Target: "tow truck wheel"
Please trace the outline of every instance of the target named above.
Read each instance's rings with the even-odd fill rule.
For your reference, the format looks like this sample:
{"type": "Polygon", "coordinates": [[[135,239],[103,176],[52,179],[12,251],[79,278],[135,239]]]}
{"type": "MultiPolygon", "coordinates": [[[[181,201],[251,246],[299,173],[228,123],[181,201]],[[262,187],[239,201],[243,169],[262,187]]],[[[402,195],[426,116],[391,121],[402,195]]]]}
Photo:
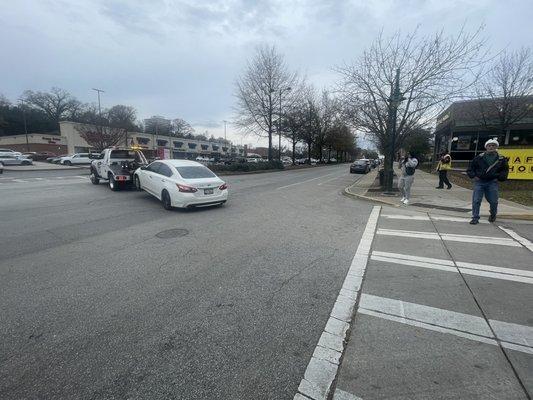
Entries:
{"type": "Polygon", "coordinates": [[[119,189],[119,187],[118,182],[116,182],[112,174],[111,176],[110,174],[109,179],[109,186],[112,191],[118,191],[119,189]]]}
{"type": "Polygon", "coordinates": [[[172,210],[171,199],[169,194],[165,189],[162,193],[161,199],[163,206],[165,210],[172,210]]]}
{"type": "Polygon", "coordinates": [[[141,191],[142,189],[139,177],[135,175],[134,180],[135,187],[137,191],[141,191]]]}
{"type": "Polygon", "coordinates": [[[95,185],[99,184],[99,179],[96,173],[93,169],[91,169],[90,176],[89,175],[91,183],[95,185]]]}

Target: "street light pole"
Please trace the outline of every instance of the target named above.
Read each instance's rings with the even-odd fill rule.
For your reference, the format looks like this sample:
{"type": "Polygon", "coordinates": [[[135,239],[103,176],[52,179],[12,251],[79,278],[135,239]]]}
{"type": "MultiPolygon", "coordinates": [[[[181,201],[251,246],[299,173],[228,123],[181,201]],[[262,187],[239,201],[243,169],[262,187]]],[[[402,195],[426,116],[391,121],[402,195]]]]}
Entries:
{"type": "Polygon", "coordinates": [[[30,152],[28,135],[27,126],[27,122],[25,112],[25,107],[23,98],[18,100],[22,103],[22,110],[24,127],[26,143],[26,151],[29,152],[30,152]]]}
{"type": "Polygon", "coordinates": [[[386,193],[392,193],[394,170],[395,146],[396,132],[397,112],[399,105],[405,98],[401,96],[399,84],[400,74],[400,70],[401,69],[397,68],[393,92],[389,101],[390,104],[389,109],[389,119],[388,128],[390,131],[390,152],[389,157],[390,159],[388,164],[389,170],[387,171],[386,182],[386,193]]]}
{"type": "Polygon", "coordinates": [[[287,87],[285,88],[280,88],[279,93],[279,113],[278,124],[279,144],[279,156],[278,158],[280,162],[281,160],[281,145],[282,125],[282,119],[281,121],[282,115],[282,93],[285,91],[290,91],[292,87],[287,87]]]}
{"type": "Polygon", "coordinates": [[[105,91],[100,89],[95,88],[91,89],[97,92],[98,100],[99,117],[101,118],[101,108],[100,95],[101,91],[103,93],[105,93],[105,91]]]}

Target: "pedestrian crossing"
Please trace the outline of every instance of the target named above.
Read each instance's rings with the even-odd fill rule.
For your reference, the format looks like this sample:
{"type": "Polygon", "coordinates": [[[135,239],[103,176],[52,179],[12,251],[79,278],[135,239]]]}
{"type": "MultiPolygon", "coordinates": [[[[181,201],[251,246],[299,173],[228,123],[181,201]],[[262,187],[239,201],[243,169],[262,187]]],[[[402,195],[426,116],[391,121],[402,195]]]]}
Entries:
{"type": "MultiPolygon", "coordinates": [[[[337,337],[335,343],[322,337],[316,349],[327,348],[330,359],[315,351],[295,398],[350,400],[387,397],[387,392],[376,391],[376,382],[385,383],[387,379],[387,352],[398,352],[391,355],[391,360],[402,356],[405,343],[416,343],[422,348],[420,358],[432,357],[432,340],[440,343],[449,341],[450,345],[471,350],[467,342],[487,347],[480,357],[487,360],[499,360],[501,365],[493,366],[496,375],[490,377],[491,382],[500,387],[508,386],[523,393],[525,387],[521,379],[528,375],[527,366],[533,363],[533,325],[527,309],[533,296],[533,264],[523,260],[532,260],[533,243],[509,228],[484,222],[483,229],[470,227],[468,218],[416,213],[404,214],[391,211],[379,213],[378,220],[372,223],[370,219],[327,325],[337,318],[350,323],[350,341],[357,342],[352,348],[343,346],[337,337]],[[373,370],[375,375],[366,377],[368,361],[384,363],[373,370]],[[349,300],[358,301],[352,318],[347,312],[349,300]],[[516,381],[508,382],[508,371],[515,376],[516,381]],[[517,364],[513,363],[517,354],[524,358],[517,364]],[[374,326],[380,326],[380,330],[368,330],[374,326]],[[397,328],[400,326],[409,327],[410,331],[397,328]],[[339,301],[342,306],[343,313],[339,313],[339,301]],[[372,320],[381,322],[377,325],[373,325],[372,320]],[[354,371],[354,364],[361,368],[354,371]],[[491,292],[500,297],[494,299],[491,292]]],[[[430,391],[435,380],[448,373],[459,379],[464,371],[439,370],[439,364],[417,377],[405,371],[418,361],[417,355],[406,353],[405,364],[396,374],[405,374],[406,379],[420,380],[419,395],[427,384],[430,391]]]]}

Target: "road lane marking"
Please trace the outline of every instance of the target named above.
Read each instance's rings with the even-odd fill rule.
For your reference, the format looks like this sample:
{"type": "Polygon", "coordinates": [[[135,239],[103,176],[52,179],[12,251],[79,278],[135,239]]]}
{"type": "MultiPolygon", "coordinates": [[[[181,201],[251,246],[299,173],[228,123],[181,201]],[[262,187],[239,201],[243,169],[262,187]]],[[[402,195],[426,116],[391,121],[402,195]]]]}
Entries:
{"type": "Polygon", "coordinates": [[[497,237],[477,236],[467,235],[451,234],[437,233],[416,231],[388,229],[380,228],[377,232],[378,235],[398,236],[408,238],[414,238],[436,240],[440,240],[440,239],[448,241],[456,241],[464,243],[473,243],[488,244],[509,246],[516,247],[522,247],[521,243],[513,239],[497,237]]]}
{"type": "Polygon", "coordinates": [[[22,179],[12,179],[13,182],[22,183],[29,183],[29,181],[22,179]]]}
{"type": "Polygon", "coordinates": [[[379,251],[373,251],[372,255],[385,257],[393,259],[410,260],[433,264],[460,267],[464,269],[470,269],[494,272],[504,274],[515,275],[533,278],[533,271],[501,267],[457,261],[455,263],[451,260],[431,258],[427,257],[414,256],[405,254],[379,251]]]}
{"type": "Polygon", "coordinates": [[[498,226],[498,227],[509,235],[520,243],[529,250],[533,252],[533,243],[527,239],[522,237],[512,230],[513,229],[502,227],[503,226],[498,226]]]}
{"type": "Polygon", "coordinates": [[[339,294],[333,307],[326,325],[313,354],[298,388],[298,392],[293,399],[299,399],[303,395],[315,399],[325,399],[329,397],[333,382],[337,375],[340,359],[345,349],[346,341],[346,335],[353,317],[358,296],[360,292],[362,280],[365,272],[381,208],[380,206],[374,206],[368,220],[364,231],[339,294]]]}
{"type": "MultiPolygon", "coordinates": [[[[528,277],[520,275],[498,272],[487,271],[486,269],[480,269],[484,266],[478,266],[478,269],[471,269],[445,265],[442,265],[417,261],[385,257],[372,254],[371,260],[376,261],[423,268],[455,273],[461,272],[468,275],[478,276],[496,279],[511,281],[529,284],[533,284],[533,277],[528,277]]],[[[506,270],[505,268],[493,267],[493,269],[506,270]]],[[[513,270],[517,272],[521,270],[513,270]]],[[[529,272],[528,270],[523,272],[529,272]]]]}
{"type": "Polygon", "coordinates": [[[330,176],[338,174],[338,172],[336,172],[334,173],[325,175],[318,177],[313,178],[299,182],[283,186],[276,188],[276,190],[278,190],[290,187],[297,185],[302,184],[316,180],[324,178],[330,176]]]}
{"type": "MultiPolygon", "coordinates": [[[[453,222],[457,222],[466,223],[471,220],[468,218],[455,217],[430,215],[429,216],[415,215],[388,214],[385,214],[380,216],[386,218],[390,219],[409,220],[430,221],[431,220],[453,222]]],[[[479,223],[484,223],[488,224],[490,222],[483,220],[479,220],[479,223]]]]}
{"type": "Polygon", "coordinates": [[[360,300],[358,313],[364,314],[426,329],[446,333],[489,344],[498,345],[498,339],[502,346],[533,355],[533,327],[494,320],[487,322],[484,318],[472,315],[389,298],[381,297],[363,293],[360,300]]]}

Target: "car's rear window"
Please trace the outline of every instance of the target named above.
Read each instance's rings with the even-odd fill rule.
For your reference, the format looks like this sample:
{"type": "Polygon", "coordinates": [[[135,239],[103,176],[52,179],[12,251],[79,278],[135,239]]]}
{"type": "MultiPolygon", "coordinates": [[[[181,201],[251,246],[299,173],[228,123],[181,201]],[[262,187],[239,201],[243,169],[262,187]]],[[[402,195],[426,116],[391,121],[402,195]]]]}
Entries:
{"type": "Polygon", "coordinates": [[[112,159],[134,159],[136,154],[134,151],[122,150],[115,150],[111,152],[110,157],[112,159]]]}
{"type": "Polygon", "coordinates": [[[205,167],[199,166],[185,166],[181,167],[176,167],[179,174],[185,179],[195,179],[208,178],[215,177],[215,174],[205,167]]]}

